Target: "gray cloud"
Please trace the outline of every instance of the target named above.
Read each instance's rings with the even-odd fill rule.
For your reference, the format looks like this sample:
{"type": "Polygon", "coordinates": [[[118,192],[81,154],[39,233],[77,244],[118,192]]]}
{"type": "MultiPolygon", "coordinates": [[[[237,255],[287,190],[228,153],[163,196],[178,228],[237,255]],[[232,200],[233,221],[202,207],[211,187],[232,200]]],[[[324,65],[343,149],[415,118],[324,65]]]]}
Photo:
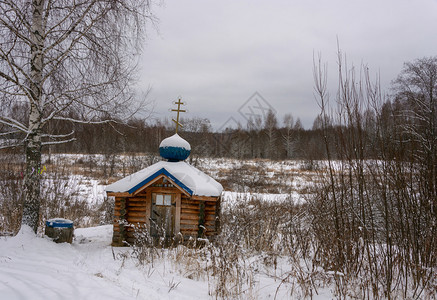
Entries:
{"type": "Polygon", "coordinates": [[[189,116],[208,117],[217,128],[231,116],[238,114],[237,109],[257,90],[277,110],[279,119],[286,113],[291,113],[295,118],[300,117],[306,128],[310,127],[318,111],[313,94],[313,53],[320,53],[329,66],[329,79],[331,94],[335,96],[337,37],[342,51],[347,54],[349,65],[353,64],[358,67],[364,62],[373,73],[380,72],[382,88],[388,88],[391,80],[401,71],[403,63],[420,57],[437,55],[437,0],[384,0],[353,1],[347,0],[311,1],[214,1],[174,0],[154,9],[159,20],[159,35],[151,30],[141,61],[141,76],[140,83],[142,87],[152,86],[150,98],[158,103],[155,109],[158,116],[169,116],[168,108],[179,95],[188,103],[189,116]]]}

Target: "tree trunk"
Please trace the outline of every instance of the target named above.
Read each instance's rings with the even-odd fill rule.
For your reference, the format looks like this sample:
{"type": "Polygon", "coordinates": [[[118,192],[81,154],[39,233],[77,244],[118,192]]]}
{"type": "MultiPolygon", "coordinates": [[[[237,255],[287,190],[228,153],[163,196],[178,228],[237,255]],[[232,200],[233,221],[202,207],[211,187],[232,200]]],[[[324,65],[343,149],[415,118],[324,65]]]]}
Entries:
{"type": "Polygon", "coordinates": [[[41,165],[41,134],[42,126],[41,122],[42,114],[41,110],[42,92],[43,62],[43,49],[44,45],[43,34],[43,16],[44,0],[34,0],[32,3],[32,25],[30,38],[31,42],[30,80],[29,84],[30,102],[29,130],[25,145],[26,157],[26,171],[24,183],[25,193],[23,208],[22,224],[30,226],[36,233],[39,222],[40,196],[40,176],[39,172],[41,165]]]}
{"type": "Polygon", "coordinates": [[[26,146],[26,172],[24,180],[25,194],[23,208],[22,224],[30,226],[36,233],[39,223],[40,197],[40,176],[39,172],[41,164],[41,142],[38,133],[33,133],[28,138],[26,146]]]}

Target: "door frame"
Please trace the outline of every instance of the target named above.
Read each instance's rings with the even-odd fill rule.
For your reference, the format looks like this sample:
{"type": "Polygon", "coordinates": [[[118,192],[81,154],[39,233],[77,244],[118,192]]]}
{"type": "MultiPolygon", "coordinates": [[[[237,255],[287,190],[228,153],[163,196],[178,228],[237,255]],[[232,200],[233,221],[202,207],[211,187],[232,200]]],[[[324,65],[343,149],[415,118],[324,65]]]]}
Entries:
{"type": "MultiPolygon", "coordinates": [[[[151,221],[150,225],[151,225],[150,231],[152,236],[158,237],[159,234],[151,222],[155,222],[161,216],[155,217],[156,211],[156,207],[164,208],[166,207],[169,209],[166,213],[166,217],[168,211],[170,211],[171,222],[171,226],[170,230],[166,230],[165,237],[169,237],[173,236],[176,232],[179,226],[176,225],[177,220],[177,194],[170,191],[168,192],[158,192],[151,192],[151,205],[150,209],[151,213],[150,217],[151,221]],[[165,196],[170,196],[171,200],[170,204],[166,203],[165,196]],[[156,204],[158,196],[163,196],[160,202],[163,204],[156,204]]],[[[158,223],[165,223],[165,220],[162,220],[158,223]]]]}

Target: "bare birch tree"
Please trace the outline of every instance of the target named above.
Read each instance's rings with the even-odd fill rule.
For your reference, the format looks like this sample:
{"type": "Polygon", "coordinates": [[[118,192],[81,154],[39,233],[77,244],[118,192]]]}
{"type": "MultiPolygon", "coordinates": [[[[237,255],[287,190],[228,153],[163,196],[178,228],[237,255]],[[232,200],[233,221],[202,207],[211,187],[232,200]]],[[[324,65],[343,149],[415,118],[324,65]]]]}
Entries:
{"type": "Polygon", "coordinates": [[[413,183],[417,192],[410,197],[414,199],[409,206],[410,210],[409,221],[413,220],[413,233],[415,244],[411,243],[414,254],[414,263],[426,267],[435,266],[437,261],[437,133],[437,56],[420,58],[412,62],[405,63],[403,69],[393,84],[396,92],[395,97],[404,107],[400,114],[403,120],[400,126],[412,146],[410,150],[412,160],[414,164],[414,171],[418,181],[413,183]]]}
{"type": "Polygon", "coordinates": [[[109,122],[133,112],[133,95],[131,87],[135,68],[136,56],[141,49],[146,22],[152,19],[149,0],[78,0],[74,1],[62,0],[1,0],[0,8],[0,124],[4,125],[0,138],[7,138],[20,133],[22,138],[14,144],[24,146],[26,159],[26,172],[24,180],[25,195],[22,224],[30,226],[35,232],[38,228],[40,200],[40,179],[37,171],[41,166],[41,148],[45,145],[67,142],[73,140],[73,131],[55,135],[48,131],[48,123],[54,120],[65,120],[73,122],[88,123],[109,122]],[[25,118],[13,118],[12,111],[19,105],[25,110],[25,118]]]}
{"type": "Polygon", "coordinates": [[[437,213],[437,113],[437,56],[418,59],[413,62],[406,62],[400,74],[394,82],[394,88],[396,92],[396,98],[404,103],[405,109],[402,116],[407,120],[403,125],[405,132],[411,136],[411,140],[416,142],[418,146],[417,153],[414,158],[424,166],[422,172],[424,188],[427,192],[430,203],[430,209],[437,213]]]}

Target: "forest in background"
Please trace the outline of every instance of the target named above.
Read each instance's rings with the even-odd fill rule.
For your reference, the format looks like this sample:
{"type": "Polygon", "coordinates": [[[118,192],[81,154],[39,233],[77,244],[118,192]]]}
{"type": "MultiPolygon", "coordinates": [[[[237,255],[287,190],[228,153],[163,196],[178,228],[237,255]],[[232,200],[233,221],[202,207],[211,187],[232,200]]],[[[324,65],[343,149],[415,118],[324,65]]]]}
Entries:
{"type": "MultiPolygon", "coordinates": [[[[278,160],[289,159],[321,160],[327,158],[324,136],[327,133],[330,137],[329,142],[332,147],[338,138],[338,133],[348,130],[355,131],[350,125],[346,126],[337,124],[330,118],[324,129],[321,116],[317,116],[311,129],[304,129],[298,117],[295,122],[292,114],[286,114],[281,122],[271,109],[266,115],[237,128],[228,128],[220,132],[214,131],[208,119],[195,117],[191,118],[181,118],[181,122],[184,126],[179,129],[179,134],[192,145],[191,159],[198,157],[223,157],[241,159],[253,159],[257,158],[278,160]]],[[[74,132],[74,141],[43,147],[43,153],[67,153],[100,154],[114,155],[124,153],[158,153],[159,144],[164,138],[174,134],[174,124],[167,119],[151,121],[147,118],[133,118],[125,122],[115,122],[99,124],[76,124],[63,120],[47,123],[48,131],[54,135],[60,135],[65,132],[74,132]]],[[[402,130],[399,126],[410,119],[402,113],[410,108],[407,102],[398,99],[385,101],[377,112],[369,109],[360,114],[360,119],[363,137],[364,153],[367,159],[377,159],[382,152],[382,147],[391,148],[396,151],[399,159],[408,159],[405,152],[406,148],[415,147],[414,142],[399,148],[397,138],[402,130]],[[376,130],[386,133],[384,145],[379,144],[376,130]]],[[[27,107],[16,106],[13,111],[14,117],[26,123],[27,107]]],[[[15,142],[24,138],[23,134],[17,133],[2,141],[3,146],[7,144],[9,140],[15,142]]],[[[333,158],[340,158],[339,152],[333,151],[333,158]]],[[[3,150],[10,152],[20,151],[22,147],[15,149],[3,150]]],[[[99,121],[110,119],[102,117],[99,121]]]]}

